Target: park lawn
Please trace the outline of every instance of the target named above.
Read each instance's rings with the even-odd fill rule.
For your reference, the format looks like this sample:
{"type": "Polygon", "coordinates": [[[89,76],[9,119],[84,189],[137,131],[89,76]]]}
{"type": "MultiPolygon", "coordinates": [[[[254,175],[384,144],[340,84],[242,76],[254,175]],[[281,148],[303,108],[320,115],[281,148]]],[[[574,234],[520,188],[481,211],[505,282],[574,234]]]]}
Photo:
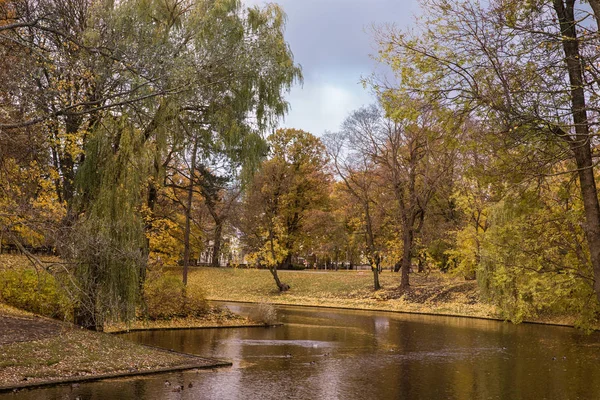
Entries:
{"type": "Polygon", "coordinates": [[[222,268],[201,267],[192,269],[188,278],[191,286],[203,291],[208,300],[263,302],[279,304],[322,306],[423,313],[469,316],[487,318],[498,318],[496,308],[480,301],[476,282],[462,279],[437,272],[426,274],[411,274],[411,290],[403,294],[399,291],[399,275],[386,270],[379,276],[383,290],[372,291],[373,277],[371,271],[279,271],[280,279],[291,286],[290,291],[283,293],[279,292],[269,271],[264,269],[222,268]]]}

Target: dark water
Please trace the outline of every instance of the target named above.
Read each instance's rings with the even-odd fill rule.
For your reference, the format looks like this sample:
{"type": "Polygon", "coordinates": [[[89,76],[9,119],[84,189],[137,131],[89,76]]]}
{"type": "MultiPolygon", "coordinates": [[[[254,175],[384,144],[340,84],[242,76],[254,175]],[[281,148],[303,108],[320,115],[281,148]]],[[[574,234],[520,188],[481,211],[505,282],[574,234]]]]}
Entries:
{"type": "MultiPolygon", "coordinates": [[[[400,314],[290,307],[278,307],[279,318],[287,325],[276,328],[259,328],[141,332],[122,336],[138,342],[233,361],[233,367],[216,370],[184,372],[85,384],[73,389],[69,386],[0,395],[2,399],[158,399],[488,399],[600,399],[600,334],[582,335],[573,329],[535,325],[521,325],[461,318],[414,316],[400,314]],[[173,386],[183,384],[185,388],[182,392],[173,392],[173,386]],[[171,386],[165,386],[165,380],[171,381],[171,386]]],[[[251,306],[228,304],[234,312],[248,313],[251,306]]]]}

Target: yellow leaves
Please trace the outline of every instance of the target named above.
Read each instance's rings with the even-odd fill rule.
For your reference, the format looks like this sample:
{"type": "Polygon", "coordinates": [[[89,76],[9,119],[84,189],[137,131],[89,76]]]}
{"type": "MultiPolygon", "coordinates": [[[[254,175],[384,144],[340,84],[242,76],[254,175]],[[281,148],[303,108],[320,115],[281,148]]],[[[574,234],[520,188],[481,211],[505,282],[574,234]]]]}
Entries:
{"type": "Polygon", "coordinates": [[[287,256],[289,252],[280,242],[279,240],[275,239],[270,240],[267,238],[261,247],[256,251],[249,254],[247,258],[250,263],[257,263],[264,266],[271,267],[276,267],[278,264],[282,263],[287,256]]]}
{"type": "Polygon", "coordinates": [[[65,79],[59,79],[55,86],[58,91],[62,91],[66,90],[71,86],[69,81],[68,81],[65,79]]]}
{"type": "Polygon", "coordinates": [[[146,212],[144,218],[147,224],[151,222],[151,230],[146,231],[146,236],[149,240],[150,254],[151,259],[156,262],[158,261],[163,265],[172,266],[176,266],[181,254],[183,253],[183,243],[180,239],[182,232],[181,226],[174,221],[167,218],[162,218],[154,219],[146,212]]]}

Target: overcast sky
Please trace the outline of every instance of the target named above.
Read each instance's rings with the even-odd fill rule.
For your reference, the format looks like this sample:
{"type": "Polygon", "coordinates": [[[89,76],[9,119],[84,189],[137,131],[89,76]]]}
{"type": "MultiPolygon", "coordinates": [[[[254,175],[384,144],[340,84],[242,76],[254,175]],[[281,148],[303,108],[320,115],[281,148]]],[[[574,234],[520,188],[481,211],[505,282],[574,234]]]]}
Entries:
{"type": "MultiPolygon", "coordinates": [[[[303,129],[321,137],[325,130],[336,131],[349,112],[374,101],[370,92],[364,89],[360,83],[361,77],[367,77],[375,70],[376,64],[369,56],[376,52],[370,31],[372,24],[394,23],[402,28],[411,25],[418,10],[417,0],[276,0],[288,16],[286,38],[294,54],[295,61],[303,67],[304,85],[294,87],[288,97],[291,109],[281,126],[303,129]]],[[[244,0],[248,4],[263,4],[269,2],[264,0],[244,0]]]]}

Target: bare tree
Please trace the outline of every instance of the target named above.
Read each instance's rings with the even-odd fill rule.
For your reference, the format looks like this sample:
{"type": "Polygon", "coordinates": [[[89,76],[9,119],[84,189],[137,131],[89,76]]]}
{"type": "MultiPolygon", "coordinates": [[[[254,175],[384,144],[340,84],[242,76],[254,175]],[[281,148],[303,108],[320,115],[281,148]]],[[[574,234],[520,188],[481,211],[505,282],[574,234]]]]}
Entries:
{"type": "Polygon", "coordinates": [[[335,169],[336,174],[342,181],[346,190],[360,205],[363,211],[364,232],[366,255],[373,273],[374,290],[380,290],[379,274],[381,271],[381,249],[379,243],[379,234],[375,223],[376,203],[377,183],[373,176],[376,172],[376,166],[369,155],[352,136],[345,132],[327,133],[324,140],[328,155],[335,169]]]}
{"type": "Polygon", "coordinates": [[[401,227],[403,251],[401,262],[397,264],[396,271],[401,270],[401,288],[406,289],[409,285],[409,275],[412,259],[415,255],[415,238],[421,231],[429,204],[440,182],[452,167],[453,159],[453,150],[447,143],[452,139],[452,132],[447,131],[435,109],[429,106],[425,106],[419,101],[407,99],[403,104],[391,105],[390,109],[406,113],[396,117],[388,116],[377,106],[359,109],[350,115],[343,124],[342,129],[353,144],[354,148],[359,149],[363,157],[377,167],[376,173],[380,174],[394,196],[398,211],[398,219],[401,227]],[[410,109],[416,111],[415,117],[408,117],[410,109]]]}

